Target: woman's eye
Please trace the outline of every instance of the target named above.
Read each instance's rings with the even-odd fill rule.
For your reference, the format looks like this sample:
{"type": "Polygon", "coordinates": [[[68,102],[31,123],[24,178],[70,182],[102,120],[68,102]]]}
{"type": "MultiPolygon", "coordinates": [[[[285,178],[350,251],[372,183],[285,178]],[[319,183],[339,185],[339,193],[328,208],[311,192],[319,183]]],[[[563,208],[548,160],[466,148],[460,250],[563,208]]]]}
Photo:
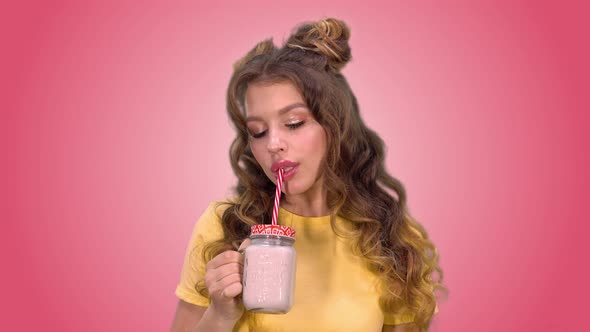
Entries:
{"type": "MultiPolygon", "coordinates": [[[[301,122],[293,123],[289,123],[285,125],[285,126],[291,130],[298,128],[304,124],[306,122],[304,121],[299,121],[301,122]]],[[[264,130],[264,131],[254,134],[255,133],[250,133],[250,136],[255,139],[261,138],[265,136],[267,131],[268,130],[264,130]]]]}
{"type": "Polygon", "coordinates": [[[304,121],[299,121],[301,122],[287,124],[286,126],[290,129],[295,129],[303,125],[304,123],[304,121]]]}
{"type": "Polygon", "coordinates": [[[266,132],[266,131],[266,130],[259,133],[255,134],[251,134],[251,137],[256,138],[260,138],[264,136],[266,132]]]}

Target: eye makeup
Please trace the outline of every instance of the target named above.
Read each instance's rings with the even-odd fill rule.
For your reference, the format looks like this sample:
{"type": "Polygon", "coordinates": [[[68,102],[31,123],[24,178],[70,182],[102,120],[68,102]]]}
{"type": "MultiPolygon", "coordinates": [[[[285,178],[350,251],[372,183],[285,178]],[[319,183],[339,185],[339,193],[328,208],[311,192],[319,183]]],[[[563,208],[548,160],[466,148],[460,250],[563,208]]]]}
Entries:
{"type": "Polygon", "coordinates": [[[306,122],[304,121],[300,121],[298,122],[297,122],[286,124],[286,128],[287,127],[292,130],[293,129],[299,128],[301,126],[306,122]]]}
{"type": "MultiPolygon", "coordinates": [[[[305,121],[301,121],[290,123],[288,123],[283,126],[287,127],[290,130],[294,130],[301,127],[301,126],[305,124],[305,121]]],[[[259,138],[264,137],[267,131],[268,130],[264,130],[254,134],[252,132],[254,131],[249,129],[248,131],[249,131],[251,137],[256,139],[259,138]]]]}

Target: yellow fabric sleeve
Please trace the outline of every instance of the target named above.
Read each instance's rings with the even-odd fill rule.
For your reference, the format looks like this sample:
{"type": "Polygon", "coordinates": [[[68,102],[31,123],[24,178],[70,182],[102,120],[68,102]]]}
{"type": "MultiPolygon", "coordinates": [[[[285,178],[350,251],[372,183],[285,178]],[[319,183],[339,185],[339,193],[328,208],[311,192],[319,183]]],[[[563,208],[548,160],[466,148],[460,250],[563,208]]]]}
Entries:
{"type": "MultiPolygon", "coordinates": [[[[384,325],[396,325],[410,323],[414,321],[414,314],[407,312],[405,313],[398,313],[392,314],[384,313],[384,325]]],[[[437,314],[439,310],[438,311],[438,307],[436,304],[434,314],[437,314]]]]}
{"type": "Polygon", "coordinates": [[[210,302],[209,298],[203,296],[196,291],[195,287],[196,283],[204,278],[206,262],[202,260],[203,245],[223,238],[223,231],[220,223],[221,221],[219,211],[216,210],[217,203],[211,203],[194,226],[190,240],[187,246],[179,284],[177,286],[175,293],[178,298],[186,302],[201,306],[208,306],[210,302]]]}

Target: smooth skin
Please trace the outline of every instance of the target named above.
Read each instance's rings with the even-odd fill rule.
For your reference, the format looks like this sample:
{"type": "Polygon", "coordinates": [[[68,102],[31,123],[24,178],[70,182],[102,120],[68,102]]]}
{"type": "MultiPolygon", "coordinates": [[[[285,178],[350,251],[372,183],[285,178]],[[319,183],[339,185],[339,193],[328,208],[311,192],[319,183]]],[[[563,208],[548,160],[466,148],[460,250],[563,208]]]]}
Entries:
{"type": "Polygon", "coordinates": [[[320,168],[327,150],[327,136],[324,128],[317,122],[305,103],[305,99],[296,87],[291,82],[280,82],[278,83],[258,83],[249,85],[245,95],[245,106],[248,131],[250,135],[249,145],[253,155],[260,166],[270,180],[276,183],[276,178],[271,169],[272,163],[281,160],[287,160],[298,163],[298,170],[294,177],[284,183],[282,191],[285,196],[280,206],[296,214],[304,216],[322,216],[330,213],[326,202],[327,194],[320,168]]]}

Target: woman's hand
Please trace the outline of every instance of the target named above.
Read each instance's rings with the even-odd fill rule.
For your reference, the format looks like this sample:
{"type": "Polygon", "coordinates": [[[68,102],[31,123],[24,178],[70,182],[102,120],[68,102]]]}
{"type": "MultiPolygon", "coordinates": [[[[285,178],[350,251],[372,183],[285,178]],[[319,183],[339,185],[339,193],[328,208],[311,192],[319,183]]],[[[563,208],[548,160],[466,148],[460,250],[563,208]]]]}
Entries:
{"type": "Polygon", "coordinates": [[[243,242],[238,251],[229,250],[221,253],[208,262],[206,266],[206,271],[204,279],[211,300],[211,304],[209,308],[210,314],[220,320],[237,322],[243,314],[244,309],[239,296],[242,292],[242,280],[244,256],[240,253],[250,242],[249,238],[243,242]]]}

